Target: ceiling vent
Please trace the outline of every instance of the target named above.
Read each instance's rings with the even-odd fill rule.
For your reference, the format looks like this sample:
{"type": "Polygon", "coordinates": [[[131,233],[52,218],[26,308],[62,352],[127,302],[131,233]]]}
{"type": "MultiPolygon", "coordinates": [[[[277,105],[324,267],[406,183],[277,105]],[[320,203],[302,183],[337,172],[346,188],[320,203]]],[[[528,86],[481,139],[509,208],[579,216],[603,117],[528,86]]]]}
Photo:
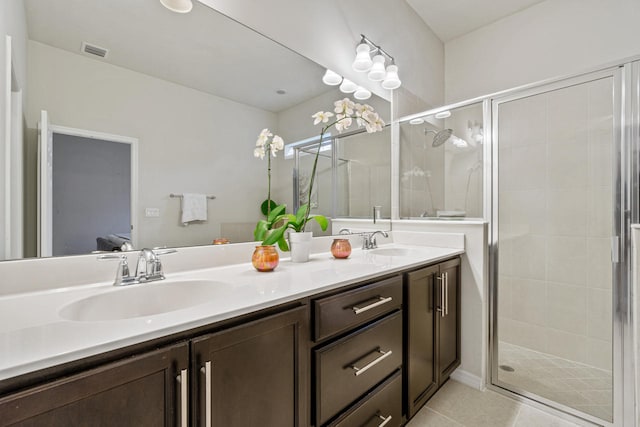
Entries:
{"type": "Polygon", "coordinates": [[[108,53],[108,49],[103,48],[83,41],[82,45],[82,49],[81,49],[83,53],[104,58],[106,57],[108,53]]]}

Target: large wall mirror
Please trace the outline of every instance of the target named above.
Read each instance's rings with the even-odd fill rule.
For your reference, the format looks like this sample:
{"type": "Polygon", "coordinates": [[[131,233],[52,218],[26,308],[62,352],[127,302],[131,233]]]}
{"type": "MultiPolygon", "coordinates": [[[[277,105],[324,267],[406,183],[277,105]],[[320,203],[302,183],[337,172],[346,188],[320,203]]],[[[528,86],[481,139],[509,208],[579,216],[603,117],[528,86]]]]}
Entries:
{"type": "MultiPolygon", "coordinates": [[[[320,133],[310,116],[317,111],[333,109],[333,102],[345,96],[336,88],[322,84],[323,67],[197,1],[189,14],[172,13],[155,0],[133,1],[125,0],[23,0],[28,38],[26,45],[27,71],[23,107],[22,212],[18,209],[23,231],[12,229],[12,241],[3,248],[0,259],[81,254],[101,249],[99,238],[114,240],[130,238],[135,247],[207,245],[217,238],[228,238],[232,243],[253,240],[253,226],[261,218],[260,205],[267,195],[267,163],[252,155],[258,133],[266,127],[283,137],[286,145],[304,142],[320,133]],[[208,194],[206,222],[184,225],[181,220],[181,198],[184,193],[208,194]],[[48,221],[40,214],[45,204],[52,214],[48,221]],[[51,240],[46,250],[40,242],[48,232],[51,240]]],[[[390,135],[389,131],[371,135],[375,150],[367,149],[368,135],[333,140],[340,159],[336,174],[320,167],[317,212],[330,216],[367,217],[373,204],[384,202],[383,216],[390,212],[390,135]],[[386,195],[362,197],[359,185],[386,195]]],[[[273,160],[272,199],[294,207],[293,179],[294,157],[280,154],[273,160]]],[[[390,110],[388,102],[373,95],[367,102],[389,123],[390,110]]]]}

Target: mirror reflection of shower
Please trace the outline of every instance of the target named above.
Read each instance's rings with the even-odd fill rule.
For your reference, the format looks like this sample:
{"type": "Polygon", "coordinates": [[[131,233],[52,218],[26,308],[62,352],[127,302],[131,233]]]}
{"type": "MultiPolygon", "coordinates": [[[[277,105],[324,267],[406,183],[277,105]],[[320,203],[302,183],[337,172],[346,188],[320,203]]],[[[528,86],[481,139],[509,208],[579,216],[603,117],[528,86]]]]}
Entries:
{"type": "Polygon", "coordinates": [[[419,115],[415,114],[400,122],[400,217],[412,219],[447,219],[482,218],[483,214],[484,142],[483,125],[484,121],[482,103],[476,103],[444,111],[441,107],[432,114],[428,111],[419,115]]]}

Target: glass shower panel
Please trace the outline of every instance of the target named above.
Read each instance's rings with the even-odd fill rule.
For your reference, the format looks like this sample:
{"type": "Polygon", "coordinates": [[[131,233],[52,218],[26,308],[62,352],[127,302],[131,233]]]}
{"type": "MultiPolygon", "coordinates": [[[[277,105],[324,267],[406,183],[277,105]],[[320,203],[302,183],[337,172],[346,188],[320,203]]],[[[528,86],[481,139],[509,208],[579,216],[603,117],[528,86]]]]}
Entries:
{"type": "Polygon", "coordinates": [[[497,357],[497,385],[528,395],[535,395],[607,421],[612,421],[612,354],[613,303],[612,286],[611,238],[613,234],[614,188],[613,172],[614,128],[613,76],[494,104],[494,112],[497,116],[497,135],[498,183],[497,357]]]}
{"type": "MultiPolygon", "coordinates": [[[[320,150],[310,204],[312,214],[320,214],[331,217],[333,204],[332,196],[333,192],[332,185],[332,143],[331,139],[325,139],[320,150]]],[[[308,191],[314,160],[318,147],[318,143],[313,143],[297,149],[298,151],[298,178],[294,186],[298,193],[294,195],[295,200],[299,202],[296,206],[304,204],[308,202],[308,191]]],[[[311,223],[315,228],[315,221],[311,223]]]]}
{"type": "Polygon", "coordinates": [[[391,165],[389,149],[390,133],[390,127],[387,127],[380,132],[372,133],[362,132],[343,137],[338,136],[335,140],[337,153],[336,180],[337,210],[337,216],[355,218],[371,218],[373,206],[381,206],[381,218],[390,218],[391,196],[391,165]]]}
{"type": "Polygon", "coordinates": [[[426,218],[483,218],[483,145],[484,139],[482,102],[435,114],[429,114],[400,124],[400,217],[413,219],[426,218]]]}

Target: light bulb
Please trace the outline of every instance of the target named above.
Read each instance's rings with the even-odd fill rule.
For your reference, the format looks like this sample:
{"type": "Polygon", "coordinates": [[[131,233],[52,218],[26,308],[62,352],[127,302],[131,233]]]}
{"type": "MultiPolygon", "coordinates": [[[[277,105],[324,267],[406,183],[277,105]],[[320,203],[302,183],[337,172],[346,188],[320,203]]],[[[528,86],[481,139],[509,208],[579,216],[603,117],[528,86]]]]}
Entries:
{"type": "Polygon", "coordinates": [[[358,99],[359,100],[364,100],[369,99],[372,95],[370,91],[358,85],[357,89],[354,94],[354,98],[358,99]]]}
{"type": "Polygon", "coordinates": [[[323,83],[330,86],[334,86],[338,85],[342,82],[342,78],[340,75],[329,69],[327,69],[322,79],[323,83]]]}
{"type": "Polygon", "coordinates": [[[401,82],[398,75],[398,67],[392,64],[386,67],[386,75],[383,82],[381,84],[383,88],[391,90],[396,89],[401,86],[401,82]]]}
{"type": "Polygon", "coordinates": [[[362,43],[357,46],[356,51],[357,52],[356,57],[352,65],[353,69],[358,72],[366,72],[370,70],[373,63],[370,56],[370,46],[366,43],[362,43]]]}
{"type": "Polygon", "coordinates": [[[386,73],[384,65],[385,61],[385,57],[381,54],[378,54],[373,57],[373,63],[371,68],[368,74],[368,78],[373,81],[382,81],[385,77],[386,73]]]}
{"type": "Polygon", "coordinates": [[[358,88],[356,84],[349,80],[345,78],[344,78],[339,88],[341,92],[346,93],[351,93],[355,92],[358,88]]]}
{"type": "Polygon", "coordinates": [[[193,7],[192,0],[160,0],[161,4],[168,9],[174,12],[179,13],[187,13],[191,11],[193,7]]]}

